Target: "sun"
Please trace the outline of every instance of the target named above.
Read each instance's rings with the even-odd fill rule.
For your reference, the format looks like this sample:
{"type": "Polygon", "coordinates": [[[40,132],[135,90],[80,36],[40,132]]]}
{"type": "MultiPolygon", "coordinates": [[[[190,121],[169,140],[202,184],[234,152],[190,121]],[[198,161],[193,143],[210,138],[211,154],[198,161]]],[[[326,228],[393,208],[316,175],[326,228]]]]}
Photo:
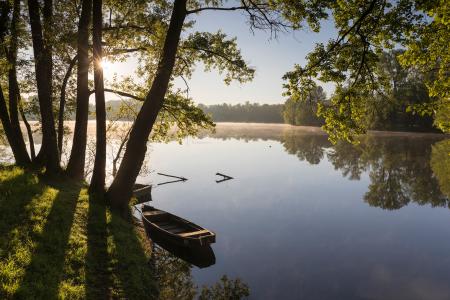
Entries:
{"type": "Polygon", "coordinates": [[[101,63],[100,64],[104,72],[110,72],[112,71],[114,67],[112,62],[106,59],[102,59],[101,63]]]}

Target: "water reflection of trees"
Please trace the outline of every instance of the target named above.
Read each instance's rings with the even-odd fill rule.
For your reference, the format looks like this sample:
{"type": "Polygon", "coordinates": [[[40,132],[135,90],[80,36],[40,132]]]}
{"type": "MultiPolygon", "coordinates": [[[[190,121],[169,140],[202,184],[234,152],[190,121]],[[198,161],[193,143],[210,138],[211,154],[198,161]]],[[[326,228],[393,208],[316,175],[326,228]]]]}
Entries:
{"type": "Polygon", "coordinates": [[[325,148],[332,146],[326,135],[310,134],[312,135],[300,135],[292,133],[286,133],[282,138],[281,142],[285,149],[289,154],[295,155],[302,161],[306,161],[311,164],[318,164],[324,158],[325,148]]]}
{"type": "Polygon", "coordinates": [[[450,201],[443,193],[449,194],[450,170],[450,161],[449,156],[450,143],[446,141],[437,143],[432,147],[436,139],[420,138],[405,136],[367,136],[361,139],[361,143],[357,145],[342,142],[333,146],[327,142],[326,137],[314,135],[305,135],[301,136],[285,134],[281,142],[287,152],[313,164],[318,164],[326,155],[328,160],[332,163],[335,169],[341,171],[344,177],[354,180],[359,180],[364,172],[368,172],[370,180],[368,190],[364,196],[364,201],[373,206],[391,210],[398,209],[412,202],[422,205],[441,206],[450,206],[450,201]],[[430,159],[433,155],[431,162],[433,170],[430,166],[430,159]]]}
{"type": "Polygon", "coordinates": [[[436,176],[440,186],[441,191],[450,198],[450,139],[448,139],[443,141],[436,143],[432,146],[431,165],[433,172],[436,176]]]}
{"type": "Polygon", "coordinates": [[[245,127],[229,125],[222,125],[214,135],[206,134],[200,137],[209,136],[222,139],[235,139],[248,141],[267,140],[275,140],[280,142],[288,153],[296,156],[302,161],[306,161],[311,164],[318,164],[326,157],[330,163],[346,177],[352,180],[360,180],[362,174],[368,172],[370,182],[368,190],[364,196],[364,201],[373,206],[391,210],[400,208],[412,202],[422,205],[443,206],[450,206],[450,144],[449,140],[442,141],[446,136],[419,134],[389,134],[374,134],[363,137],[359,146],[343,142],[333,145],[328,140],[326,136],[317,129],[305,127],[293,127],[273,126],[269,127],[262,125],[245,127]]]}
{"type": "Polygon", "coordinates": [[[239,279],[230,279],[224,275],[218,282],[211,286],[203,286],[200,290],[194,283],[192,275],[192,266],[188,263],[160,247],[156,246],[153,248],[151,264],[155,270],[156,278],[158,285],[159,294],[158,299],[164,300],[181,299],[198,299],[202,300],[233,299],[242,299],[249,296],[249,289],[247,285],[239,279]]]}

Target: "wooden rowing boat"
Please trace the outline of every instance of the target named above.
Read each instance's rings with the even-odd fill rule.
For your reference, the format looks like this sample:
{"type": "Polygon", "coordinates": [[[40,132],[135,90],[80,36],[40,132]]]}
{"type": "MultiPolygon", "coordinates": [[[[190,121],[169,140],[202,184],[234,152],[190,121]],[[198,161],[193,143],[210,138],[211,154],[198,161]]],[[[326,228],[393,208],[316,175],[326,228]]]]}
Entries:
{"type": "Polygon", "coordinates": [[[146,229],[150,234],[161,240],[161,239],[179,246],[192,248],[205,246],[215,242],[215,234],[211,231],[184,219],[164,211],[160,210],[148,205],[144,205],[142,210],[143,222],[146,229]]]}

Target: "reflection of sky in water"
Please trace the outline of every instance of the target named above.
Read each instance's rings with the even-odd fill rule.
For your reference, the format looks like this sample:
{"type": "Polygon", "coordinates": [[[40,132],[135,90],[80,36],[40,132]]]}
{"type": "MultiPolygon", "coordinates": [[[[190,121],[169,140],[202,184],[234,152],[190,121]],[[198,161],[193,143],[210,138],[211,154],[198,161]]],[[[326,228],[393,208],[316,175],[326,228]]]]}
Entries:
{"type": "Polygon", "coordinates": [[[348,149],[341,149],[337,159],[330,144],[295,138],[289,141],[261,140],[246,141],[233,139],[223,140],[207,138],[201,140],[189,139],[182,145],[175,143],[151,145],[150,168],[156,171],[140,181],[156,183],[166,181],[165,177],[157,176],[157,171],[186,177],[190,181],[161,186],[153,189],[154,206],[181,216],[217,232],[217,243],[213,245],[216,256],[216,265],[202,270],[194,268],[194,278],[199,285],[215,283],[224,273],[232,278],[239,277],[250,286],[252,299],[450,299],[450,211],[446,208],[433,208],[432,203],[441,203],[443,198],[439,191],[429,192],[436,185],[429,169],[429,146],[413,148],[417,142],[423,144],[422,140],[408,141],[404,148],[394,148],[389,153],[390,145],[372,144],[366,150],[374,157],[356,156],[348,149]],[[344,169],[356,163],[371,159],[369,168],[363,168],[359,180],[349,180],[349,175],[343,177],[344,169]],[[400,209],[393,209],[398,204],[378,203],[377,198],[388,202],[394,199],[384,194],[395,187],[400,188],[393,195],[405,194],[411,199],[400,209]],[[216,185],[216,171],[236,178],[216,185]],[[364,200],[371,184],[376,181],[370,204],[375,203],[377,207],[372,207],[364,200]],[[311,147],[297,150],[309,142],[311,147]],[[421,188],[427,191],[420,194],[421,188]]]}

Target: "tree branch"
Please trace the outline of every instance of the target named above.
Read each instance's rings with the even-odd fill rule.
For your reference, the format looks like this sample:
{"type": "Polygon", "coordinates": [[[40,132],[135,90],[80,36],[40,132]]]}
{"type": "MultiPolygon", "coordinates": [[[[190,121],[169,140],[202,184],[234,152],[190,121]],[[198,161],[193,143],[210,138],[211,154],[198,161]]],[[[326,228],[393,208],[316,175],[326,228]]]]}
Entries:
{"type": "MultiPolygon", "coordinates": [[[[106,88],[105,87],[104,91],[107,92],[116,94],[122,96],[130,98],[135,100],[142,101],[142,102],[145,101],[145,98],[143,98],[133,95],[129,93],[112,89],[106,88]]],[[[92,94],[95,93],[95,90],[93,90],[88,93],[92,94]]]]}
{"type": "Polygon", "coordinates": [[[104,54],[104,56],[111,56],[115,55],[131,53],[135,52],[144,51],[148,49],[145,47],[139,47],[137,48],[131,48],[127,49],[123,48],[112,49],[107,53],[104,54]]]}
{"type": "Polygon", "coordinates": [[[374,8],[377,1],[378,0],[372,0],[369,6],[362,14],[353,24],[350,28],[343,33],[341,37],[336,40],[333,44],[320,59],[313,64],[313,65],[302,71],[300,75],[301,75],[310,70],[320,65],[337,46],[340,45],[343,40],[356,28],[360,29],[361,23],[370,13],[374,8]]]}
{"type": "Polygon", "coordinates": [[[78,55],[77,53],[69,62],[69,66],[63,79],[60,92],[60,103],[58,115],[58,131],[57,135],[58,139],[58,148],[60,157],[61,157],[62,151],[63,142],[64,128],[64,115],[66,99],[66,89],[68,81],[72,73],[72,71],[78,59],[78,55]]]}
{"type": "Polygon", "coordinates": [[[128,24],[124,25],[112,26],[104,27],[103,26],[102,31],[111,31],[123,29],[127,29],[142,30],[150,30],[150,28],[148,27],[141,26],[133,24],[128,24]]]}
{"type": "Polygon", "coordinates": [[[207,49],[195,47],[196,46],[193,46],[189,47],[182,47],[185,49],[190,49],[194,50],[201,51],[205,52],[214,56],[217,56],[224,59],[234,65],[242,68],[242,65],[238,64],[237,61],[231,59],[224,54],[207,49]]]}
{"type": "MultiPolygon", "coordinates": [[[[106,88],[103,91],[116,94],[121,96],[130,98],[138,101],[143,102],[145,101],[145,98],[142,98],[129,93],[117,90],[106,88]]],[[[163,108],[167,109],[170,108],[178,108],[173,106],[172,106],[165,103],[163,104],[163,108]]],[[[96,92],[93,90],[89,92],[90,95],[96,92]]]]}
{"type": "Polygon", "coordinates": [[[226,11],[246,10],[250,9],[251,8],[243,4],[243,6],[229,7],[202,7],[195,9],[186,11],[188,15],[190,14],[197,13],[203,11],[226,11]]]}

